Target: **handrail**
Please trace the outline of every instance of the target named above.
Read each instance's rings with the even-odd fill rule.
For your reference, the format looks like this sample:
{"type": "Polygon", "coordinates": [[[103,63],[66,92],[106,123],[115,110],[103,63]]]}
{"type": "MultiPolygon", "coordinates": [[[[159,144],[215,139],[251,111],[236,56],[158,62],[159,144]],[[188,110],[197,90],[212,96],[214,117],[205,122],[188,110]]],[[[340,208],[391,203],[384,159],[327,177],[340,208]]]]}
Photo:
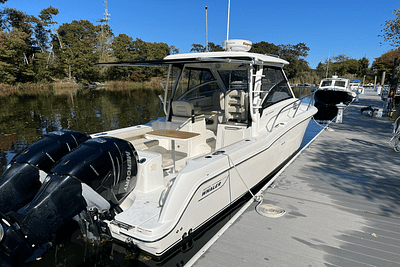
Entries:
{"type": "MultiPolygon", "coordinates": [[[[275,124],[278,118],[284,110],[288,107],[292,105],[294,106],[297,105],[296,109],[292,117],[293,118],[295,117],[302,103],[306,98],[311,98],[309,97],[315,94],[315,92],[312,93],[307,95],[306,95],[282,107],[275,117],[275,119],[271,127],[271,129],[268,129],[268,122],[267,124],[267,128],[268,132],[273,132],[271,131],[275,128],[275,124]],[[301,102],[299,103],[295,104],[297,103],[295,102],[301,102]]],[[[309,110],[310,107],[313,102],[314,101],[310,101],[308,104],[307,108],[305,111],[309,110]]]]}

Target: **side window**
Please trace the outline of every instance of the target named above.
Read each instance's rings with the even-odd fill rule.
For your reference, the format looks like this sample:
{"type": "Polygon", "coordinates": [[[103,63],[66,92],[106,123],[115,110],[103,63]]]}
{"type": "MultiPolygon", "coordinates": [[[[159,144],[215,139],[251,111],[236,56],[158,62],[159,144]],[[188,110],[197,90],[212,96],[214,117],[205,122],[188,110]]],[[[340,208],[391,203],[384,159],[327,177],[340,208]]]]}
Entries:
{"type": "Polygon", "coordinates": [[[265,67],[263,71],[264,78],[262,79],[261,92],[261,96],[263,97],[262,110],[276,103],[293,97],[287,81],[281,69],[279,68],[265,67]]]}

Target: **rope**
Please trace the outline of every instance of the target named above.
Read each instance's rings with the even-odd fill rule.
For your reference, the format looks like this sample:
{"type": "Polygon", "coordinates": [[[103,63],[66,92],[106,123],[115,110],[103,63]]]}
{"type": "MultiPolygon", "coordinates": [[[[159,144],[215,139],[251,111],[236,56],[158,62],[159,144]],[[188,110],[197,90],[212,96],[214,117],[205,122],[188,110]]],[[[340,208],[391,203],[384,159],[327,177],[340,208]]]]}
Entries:
{"type": "Polygon", "coordinates": [[[236,166],[233,161],[228,154],[222,153],[223,155],[227,156],[228,160],[231,162],[239,177],[247,189],[247,191],[251,194],[254,201],[261,202],[258,205],[262,203],[263,198],[262,195],[260,195],[257,197],[253,194],[247,185],[237,169],[236,166]]]}

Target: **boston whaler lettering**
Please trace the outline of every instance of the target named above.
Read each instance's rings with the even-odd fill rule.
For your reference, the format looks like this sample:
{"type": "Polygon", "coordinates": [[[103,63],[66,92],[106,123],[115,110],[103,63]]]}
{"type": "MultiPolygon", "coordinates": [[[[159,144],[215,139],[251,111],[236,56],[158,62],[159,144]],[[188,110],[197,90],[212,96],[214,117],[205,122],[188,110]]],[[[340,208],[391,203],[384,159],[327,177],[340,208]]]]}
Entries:
{"type": "Polygon", "coordinates": [[[182,54],[171,55],[157,61],[125,62],[107,64],[114,66],[147,66],[166,67],[168,71],[162,101],[165,115],[145,125],[141,125],[89,135],[72,131],[55,132],[45,136],[13,159],[0,179],[0,260],[15,263],[23,262],[31,256],[36,248],[47,242],[57,229],[72,218],[79,223],[84,238],[98,244],[104,236],[132,245],[155,256],[161,256],[232,205],[297,152],[310,118],[318,111],[315,107],[295,97],[283,71],[286,61],[276,57],[248,52],[252,42],[241,40],[224,41],[225,51],[182,54]]]}

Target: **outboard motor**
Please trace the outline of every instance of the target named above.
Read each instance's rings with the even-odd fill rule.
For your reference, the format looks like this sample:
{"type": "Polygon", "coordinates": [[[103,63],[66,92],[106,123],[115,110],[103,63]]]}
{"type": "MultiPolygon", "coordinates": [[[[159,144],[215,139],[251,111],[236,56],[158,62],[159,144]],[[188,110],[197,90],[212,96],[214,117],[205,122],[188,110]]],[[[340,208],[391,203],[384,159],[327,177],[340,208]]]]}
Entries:
{"type": "Polygon", "coordinates": [[[83,213],[96,211],[99,215],[109,213],[114,209],[118,209],[118,205],[134,188],[136,184],[138,155],[133,146],[127,141],[111,137],[101,137],[86,141],[77,148],[62,158],[50,171],[40,189],[32,201],[16,212],[12,211],[5,215],[0,214],[0,261],[15,265],[19,265],[25,262],[33,253],[36,248],[49,241],[50,237],[64,224],[72,218],[84,218],[83,213]]]}
{"type": "Polygon", "coordinates": [[[40,179],[43,180],[52,167],[64,156],[85,141],[92,137],[84,133],[75,131],[66,130],[64,131],[53,132],[43,136],[42,138],[29,146],[23,151],[13,158],[3,174],[0,178],[0,212],[5,214],[10,211],[16,211],[31,201],[38,191],[41,185],[40,179]]]}

